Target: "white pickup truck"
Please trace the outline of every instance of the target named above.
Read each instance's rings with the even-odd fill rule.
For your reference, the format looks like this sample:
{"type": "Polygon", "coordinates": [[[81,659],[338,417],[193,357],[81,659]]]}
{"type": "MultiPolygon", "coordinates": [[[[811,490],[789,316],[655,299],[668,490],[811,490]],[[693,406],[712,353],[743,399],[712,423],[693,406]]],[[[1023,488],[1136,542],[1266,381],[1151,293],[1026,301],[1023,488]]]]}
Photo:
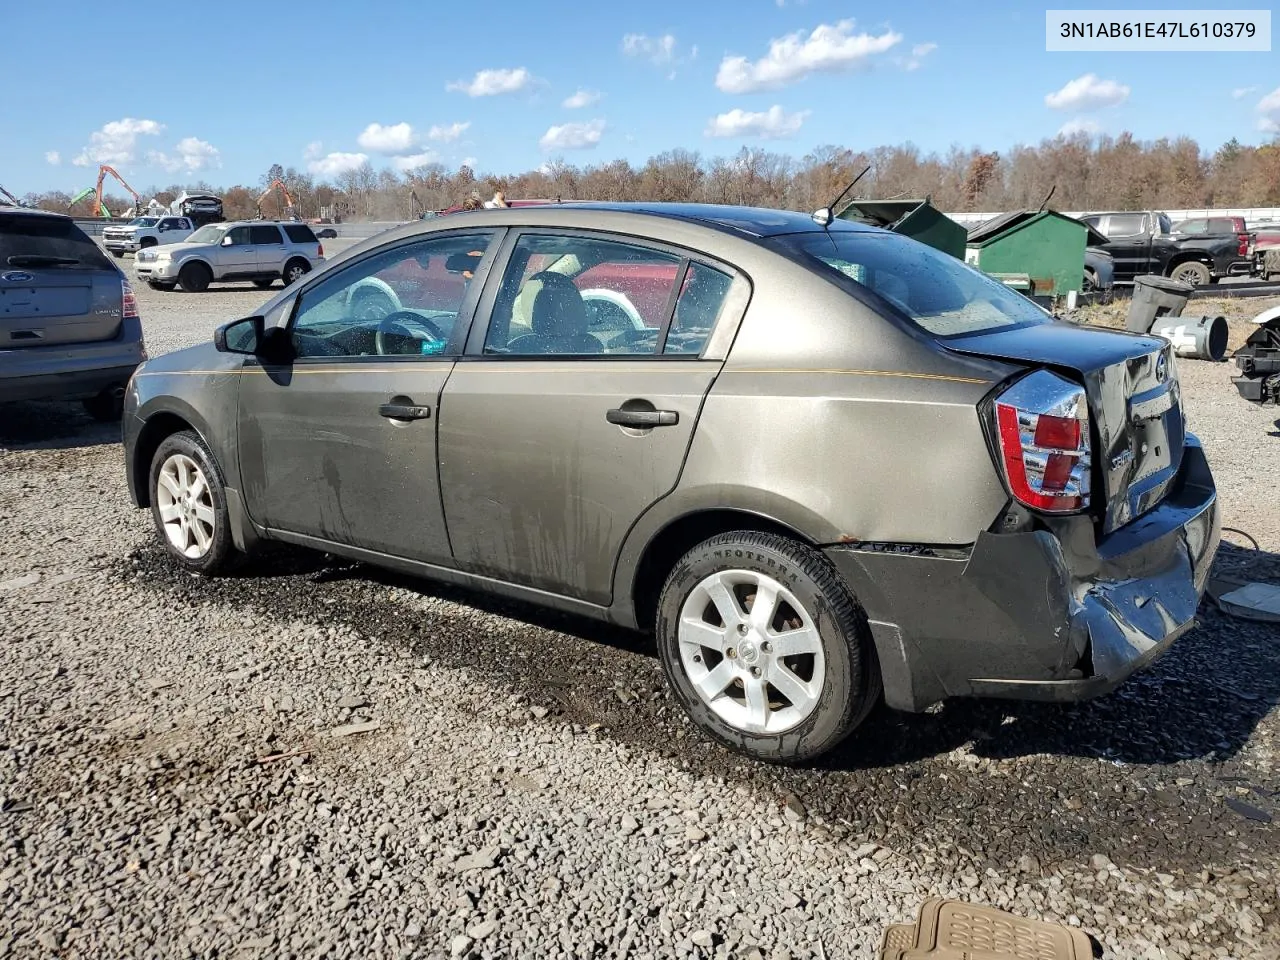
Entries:
{"type": "Polygon", "coordinates": [[[105,248],[118,258],[123,257],[126,252],[135,252],[150,247],[182,242],[194,231],[195,227],[190,217],[165,215],[161,216],[138,216],[123,226],[103,228],[103,240],[105,248]]]}

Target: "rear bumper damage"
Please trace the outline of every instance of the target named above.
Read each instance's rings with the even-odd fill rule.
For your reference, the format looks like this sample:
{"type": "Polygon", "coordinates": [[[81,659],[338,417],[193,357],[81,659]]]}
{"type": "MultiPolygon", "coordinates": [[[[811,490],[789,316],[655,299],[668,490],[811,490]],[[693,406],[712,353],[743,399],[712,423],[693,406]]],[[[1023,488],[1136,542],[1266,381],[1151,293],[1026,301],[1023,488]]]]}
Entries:
{"type": "Polygon", "coordinates": [[[889,706],[916,712],[952,696],[986,696],[1029,700],[1076,701],[1105,694],[1165,652],[1192,625],[1217,548],[1222,522],[1212,475],[1198,441],[1188,435],[1181,471],[1165,499],[1142,517],[1099,539],[1089,517],[1072,517],[1026,533],[983,533],[968,551],[922,550],[918,548],[868,549],[866,545],[833,545],[826,551],[862,603],[870,620],[889,706]]]}

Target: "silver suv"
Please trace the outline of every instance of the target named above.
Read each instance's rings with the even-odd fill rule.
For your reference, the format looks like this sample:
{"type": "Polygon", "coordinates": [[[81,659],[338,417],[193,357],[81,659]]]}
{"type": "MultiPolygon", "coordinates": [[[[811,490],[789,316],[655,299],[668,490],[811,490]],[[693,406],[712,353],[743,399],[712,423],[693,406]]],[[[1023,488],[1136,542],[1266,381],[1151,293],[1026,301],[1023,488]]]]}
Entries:
{"type": "Polygon", "coordinates": [[[42,399],[82,399],[87,413],[99,420],[119,419],[125,385],[137,366],[146,359],[141,324],[133,291],[121,271],[68,216],[0,205],[0,402],[42,399]]]}
{"type": "Polygon", "coordinates": [[[213,282],[249,280],[263,290],[281,278],[287,287],[324,261],[323,248],[309,225],[297,222],[249,221],[211,224],[202,227],[183,242],[141,251],[136,258],[134,268],[137,278],[157,289],[171,290],[178,287],[187,292],[202,292],[213,282]]]}

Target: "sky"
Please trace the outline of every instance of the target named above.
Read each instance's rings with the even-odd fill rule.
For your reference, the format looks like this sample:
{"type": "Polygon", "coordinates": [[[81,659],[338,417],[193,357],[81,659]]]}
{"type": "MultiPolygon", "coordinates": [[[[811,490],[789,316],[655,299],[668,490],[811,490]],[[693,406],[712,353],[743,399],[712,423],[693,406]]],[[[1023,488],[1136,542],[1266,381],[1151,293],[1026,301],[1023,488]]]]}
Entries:
{"type": "MultiPolygon", "coordinates": [[[[557,159],[580,165],[625,158],[635,163],[673,147],[726,156],[748,146],[799,155],[829,143],[859,149],[911,142],[927,153],[957,146],[1003,151],[1066,131],[1115,134],[1128,130],[1141,140],[1190,135],[1210,151],[1232,138],[1260,144],[1280,133],[1280,58],[1273,53],[1045,52],[1045,6],[989,0],[981,3],[821,0],[656,0],[634,3],[488,0],[483,4],[382,0],[363,3],[309,0],[282,16],[244,0],[165,5],[163,18],[133,18],[139,9],[73,0],[57,5],[13,3],[4,14],[5,52],[0,64],[0,183],[16,194],[92,186],[99,163],[110,163],[137,188],[176,183],[256,183],[273,163],[308,171],[325,181],[366,159],[375,167],[404,170],[429,160],[499,174],[525,171],[557,159]]],[[[1159,8],[1196,7],[1167,0],[1159,8]]]]}

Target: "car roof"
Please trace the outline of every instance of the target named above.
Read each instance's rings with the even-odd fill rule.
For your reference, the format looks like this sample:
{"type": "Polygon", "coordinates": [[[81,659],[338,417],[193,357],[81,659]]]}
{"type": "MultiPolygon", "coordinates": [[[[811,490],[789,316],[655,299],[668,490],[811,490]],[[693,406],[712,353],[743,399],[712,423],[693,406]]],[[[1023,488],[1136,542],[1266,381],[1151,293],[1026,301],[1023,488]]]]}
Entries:
{"type": "Polygon", "coordinates": [[[825,228],[809,214],[793,211],[744,206],[696,203],[629,202],[578,202],[547,205],[552,208],[611,213],[625,213],[698,223],[725,231],[756,237],[767,237],[806,232],[819,232],[825,229],[852,232],[865,232],[874,229],[857,223],[836,219],[825,228]]]}
{"type": "Polygon", "coordinates": [[[41,216],[62,219],[72,219],[68,216],[61,213],[36,208],[22,207],[6,204],[0,204],[0,212],[8,215],[13,214],[33,216],[41,216]]]}

